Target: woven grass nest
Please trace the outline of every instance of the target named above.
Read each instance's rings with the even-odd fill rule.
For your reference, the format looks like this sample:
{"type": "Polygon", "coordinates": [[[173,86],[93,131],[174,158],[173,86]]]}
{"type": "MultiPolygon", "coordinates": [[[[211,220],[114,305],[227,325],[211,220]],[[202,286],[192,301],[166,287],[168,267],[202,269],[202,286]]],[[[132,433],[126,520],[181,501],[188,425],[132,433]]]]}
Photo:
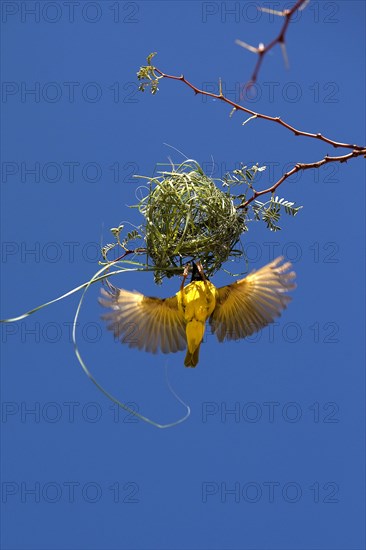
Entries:
{"type": "Polygon", "coordinates": [[[231,256],[242,255],[242,251],[235,248],[239,241],[242,233],[246,230],[244,214],[235,207],[232,196],[229,191],[225,192],[218,187],[213,179],[207,176],[196,161],[187,161],[168,172],[160,172],[161,177],[150,179],[150,193],[139,203],[139,208],[146,220],[144,229],[147,252],[155,267],[155,279],[158,283],[164,276],[170,277],[184,265],[191,259],[201,261],[204,269],[208,276],[214,274],[231,256]]]}

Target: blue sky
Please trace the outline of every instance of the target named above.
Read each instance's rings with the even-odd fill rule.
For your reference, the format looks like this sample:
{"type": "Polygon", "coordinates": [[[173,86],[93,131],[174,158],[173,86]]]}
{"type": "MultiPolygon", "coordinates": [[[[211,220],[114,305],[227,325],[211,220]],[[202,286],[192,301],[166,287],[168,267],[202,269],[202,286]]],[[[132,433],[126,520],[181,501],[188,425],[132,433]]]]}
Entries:
{"type": "MultiPolygon", "coordinates": [[[[100,320],[97,284],[88,291],[80,319],[80,350],[94,375],[114,394],[162,424],[176,420],[185,412],[167,389],[165,366],[174,389],[193,409],[188,422],[169,430],[160,430],[133,419],[110,403],[86,378],[74,354],[70,332],[78,297],[72,296],[16,324],[2,326],[2,547],[7,550],[218,549],[249,550],[357,550],[365,547],[364,509],[364,328],[364,189],[365,173],[362,158],[350,162],[309,171],[285,183],[278,194],[305,206],[297,218],[284,218],[282,231],[274,234],[254,223],[242,241],[251,260],[250,268],[259,268],[281,252],[293,261],[299,283],[288,309],[275,326],[248,341],[220,344],[208,333],[197,369],[184,369],[184,354],[151,356],[116,344],[100,320]]],[[[268,165],[259,185],[273,183],[293,163],[314,161],[341,151],[311,139],[297,137],[269,122],[255,120],[244,126],[241,114],[229,119],[229,107],[195,95],[179,82],[163,81],[157,96],[137,93],[136,72],[150,52],[157,51],[156,65],[166,72],[184,75],[197,86],[215,90],[219,76],[231,100],[253,69],[255,57],[233,43],[238,38],[254,45],[273,39],[281,22],[256,11],[254,2],[107,2],[2,2],[2,317],[17,315],[86,282],[97,270],[99,244],[112,240],[108,230],[125,220],[138,225],[143,220],[126,206],[135,202],[136,174],[151,175],[157,162],[182,159],[163,143],[169,143],[219,177],[240,163],[268,165]]],[[[365,4],[359,1],[313,2],[290,25],[287,39],[290,68],[286,71],[279,48],[265,58],[254,97],[246,99],[248,107],[283,119],[301,129],[324,134],[335,140],[361,144],[365,141],[365,4]]],[[[114,279],[116,285],[158,296],[174,295],[181,281],[177,277],[156,288],[151,274],[126,274],[114,279]]],[[[221,272],[212,279],[219,286],[232,280],[221,272]]]]}

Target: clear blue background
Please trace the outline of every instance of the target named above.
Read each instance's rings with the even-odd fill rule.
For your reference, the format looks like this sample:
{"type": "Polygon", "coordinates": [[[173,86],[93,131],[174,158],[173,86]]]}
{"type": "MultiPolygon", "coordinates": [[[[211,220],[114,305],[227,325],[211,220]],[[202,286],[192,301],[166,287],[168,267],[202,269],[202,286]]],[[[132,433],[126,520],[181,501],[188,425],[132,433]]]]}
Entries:
{"type": "MultiPolygon", "coordinates": [[[[17,324],[2,326],[2,548],[8,550],[181,549],[356,550],[364,549],[364,387],[364,160],[354,159],[347,163],[309,171],[285,183],[278,194],[305,206],[296,219],[284,218],[282,231],[275,234],[254,223],[245,238],[251,269],[260,267],[282,252],[294,261],[299,283],[293,301],[272,333],[267,327],[256,340],[221,345],[208,333],[197,369],[183,368],[183,353],[166,357],[145,354],[116,344],[101,322],[97,285],[90,289],[80,319],[80,350],[95,376],[122,400],[134,403],[141,413],[166,424],[185,413],[166,387],[165,365],[174,388],[193,410],[189,421],[170,430],[159,430],[119,412],[85,377],[74,354],[69,332],[78,298],[77,294],[17,324]],[[270,402],[275,416],[269,417],[270,402]]],[[[140,224],[141,218],[126,206],[135,202],[136,181],[131,174],[152,175],[156,163],[183,158],[163,143],[172,144],[218,177],[241,162],[271,166],[258,183],[265,188],[293,163],[320,160],[324,155],[348,153],[311,139],[297,137],[272,123],[255,120],[243,127],[240,113],[230,119],[228,106],[197,96],[178,82],[162,81],[158,96],[137,93],[135,73],[150,52],[157,51],[156,65],[171,74],[183,74],[199,87],[216,88],[219,76],[231,98],[252,71],[256,57],[234,44],[236,37],[254,45],[274,38],[281,21],[255,11],[255,2],[79,2],[72,22],[64,2],[39,2],[40,20],[23,10],[34,8],[35,2],[2,2],[2,65],[3,93],[2,196],[3,250],[2,317],[19,314],[85,282],[97,269],[97,243],[112,241],[108,229],[125,220],[140,224]],[[28,173],[21,177],[21,164],[29,168],[40,163],[40,182],[28,173]],[[40,98],[20,93],[39,84],[40,98]],[[83,173],[86,163],[97,163],[99,172],[83,173]],[[78,162],[72,182],[65,163],[78,162]],[[69,82],[76,82],[74,100],[68,94],[69,82]],[[239,10],[232,16],[224,10],[235,5],[239,10]],[[115,182],[112,164],[120,170],[115,182]],[[102,95],[92,102],[95,89],[102,95]]],[[[290,26],[287,38],[290,69],[286,70],[278,46],[264,61],[257,89],[258,97],[244,104],[311,132],[321,132],[336,140],[360,144],[364,143],[365,5],[362,1],[312,2],[290,26]]],[[[181,282],[176,277],[157,289],[150,274],[128,274],[114,280],[117,285],[161,296],[173,295],[181,282]]],[[[232,280],[222,272],[213,279],[218,286],[232,280]]],[[[246,270],[244,263],[234,266],[236,271],[246,270]]]]}

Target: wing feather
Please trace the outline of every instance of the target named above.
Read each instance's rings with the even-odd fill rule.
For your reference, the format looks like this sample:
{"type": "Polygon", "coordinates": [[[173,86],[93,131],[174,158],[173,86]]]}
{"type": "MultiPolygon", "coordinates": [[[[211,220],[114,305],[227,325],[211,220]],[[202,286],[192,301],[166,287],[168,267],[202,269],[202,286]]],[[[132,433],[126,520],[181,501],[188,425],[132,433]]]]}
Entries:
{"type": "Polygon", "coordinates": [[[145,296],[137,291],[127,291],[108,284],[108,290],[102,289],[99,301],[103,306],[113,310],[102,315],[103,319],[107,321],[107,328],[112,331],[115,337],[132,348],[136,348],[155,353],[160,349],[164,354],[186,349],[185,319],[183,315],[179,310],[176,296],[165,299],[145,296]]]}
{"type": "Polygon", "coordinates": [[[296,287],[294,280],[296,276],[294,271],[289,271],[292,266],[290,262],[283,262],[283,257],[279,257],[259,270],[251,273],[245,278],[234,283],[217,289],[218,293],[215,309],[210,318],[211,331],[216,334],[219,341],[228,340],[235,340],[249,336],[272,322],[281,315],[291,298],[287,293],[296,287]]]}

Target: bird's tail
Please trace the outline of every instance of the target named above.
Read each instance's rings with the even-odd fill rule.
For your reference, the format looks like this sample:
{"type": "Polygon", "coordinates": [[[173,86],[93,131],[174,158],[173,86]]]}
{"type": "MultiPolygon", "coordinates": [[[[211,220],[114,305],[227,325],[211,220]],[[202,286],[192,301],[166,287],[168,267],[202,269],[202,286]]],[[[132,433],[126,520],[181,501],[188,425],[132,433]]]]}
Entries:
{"type": "Polygon", "coordinates": [[[197,365],[199,358],[199,349],[203,338],[205,327],[204,323],[203,323],[194,319],[187,323],[186,329],[187,345],[187,352],[184,364],[187,367],[194,367],[197,365]]]}
{"type": "Polygon", "coordinates": [[[199,358],[199,354],[200,346],[198,346],[194,351],[192,354],[188,349],[185,359],[184,364],[187,367],[194,367],[198,364],[199,358]]]}

